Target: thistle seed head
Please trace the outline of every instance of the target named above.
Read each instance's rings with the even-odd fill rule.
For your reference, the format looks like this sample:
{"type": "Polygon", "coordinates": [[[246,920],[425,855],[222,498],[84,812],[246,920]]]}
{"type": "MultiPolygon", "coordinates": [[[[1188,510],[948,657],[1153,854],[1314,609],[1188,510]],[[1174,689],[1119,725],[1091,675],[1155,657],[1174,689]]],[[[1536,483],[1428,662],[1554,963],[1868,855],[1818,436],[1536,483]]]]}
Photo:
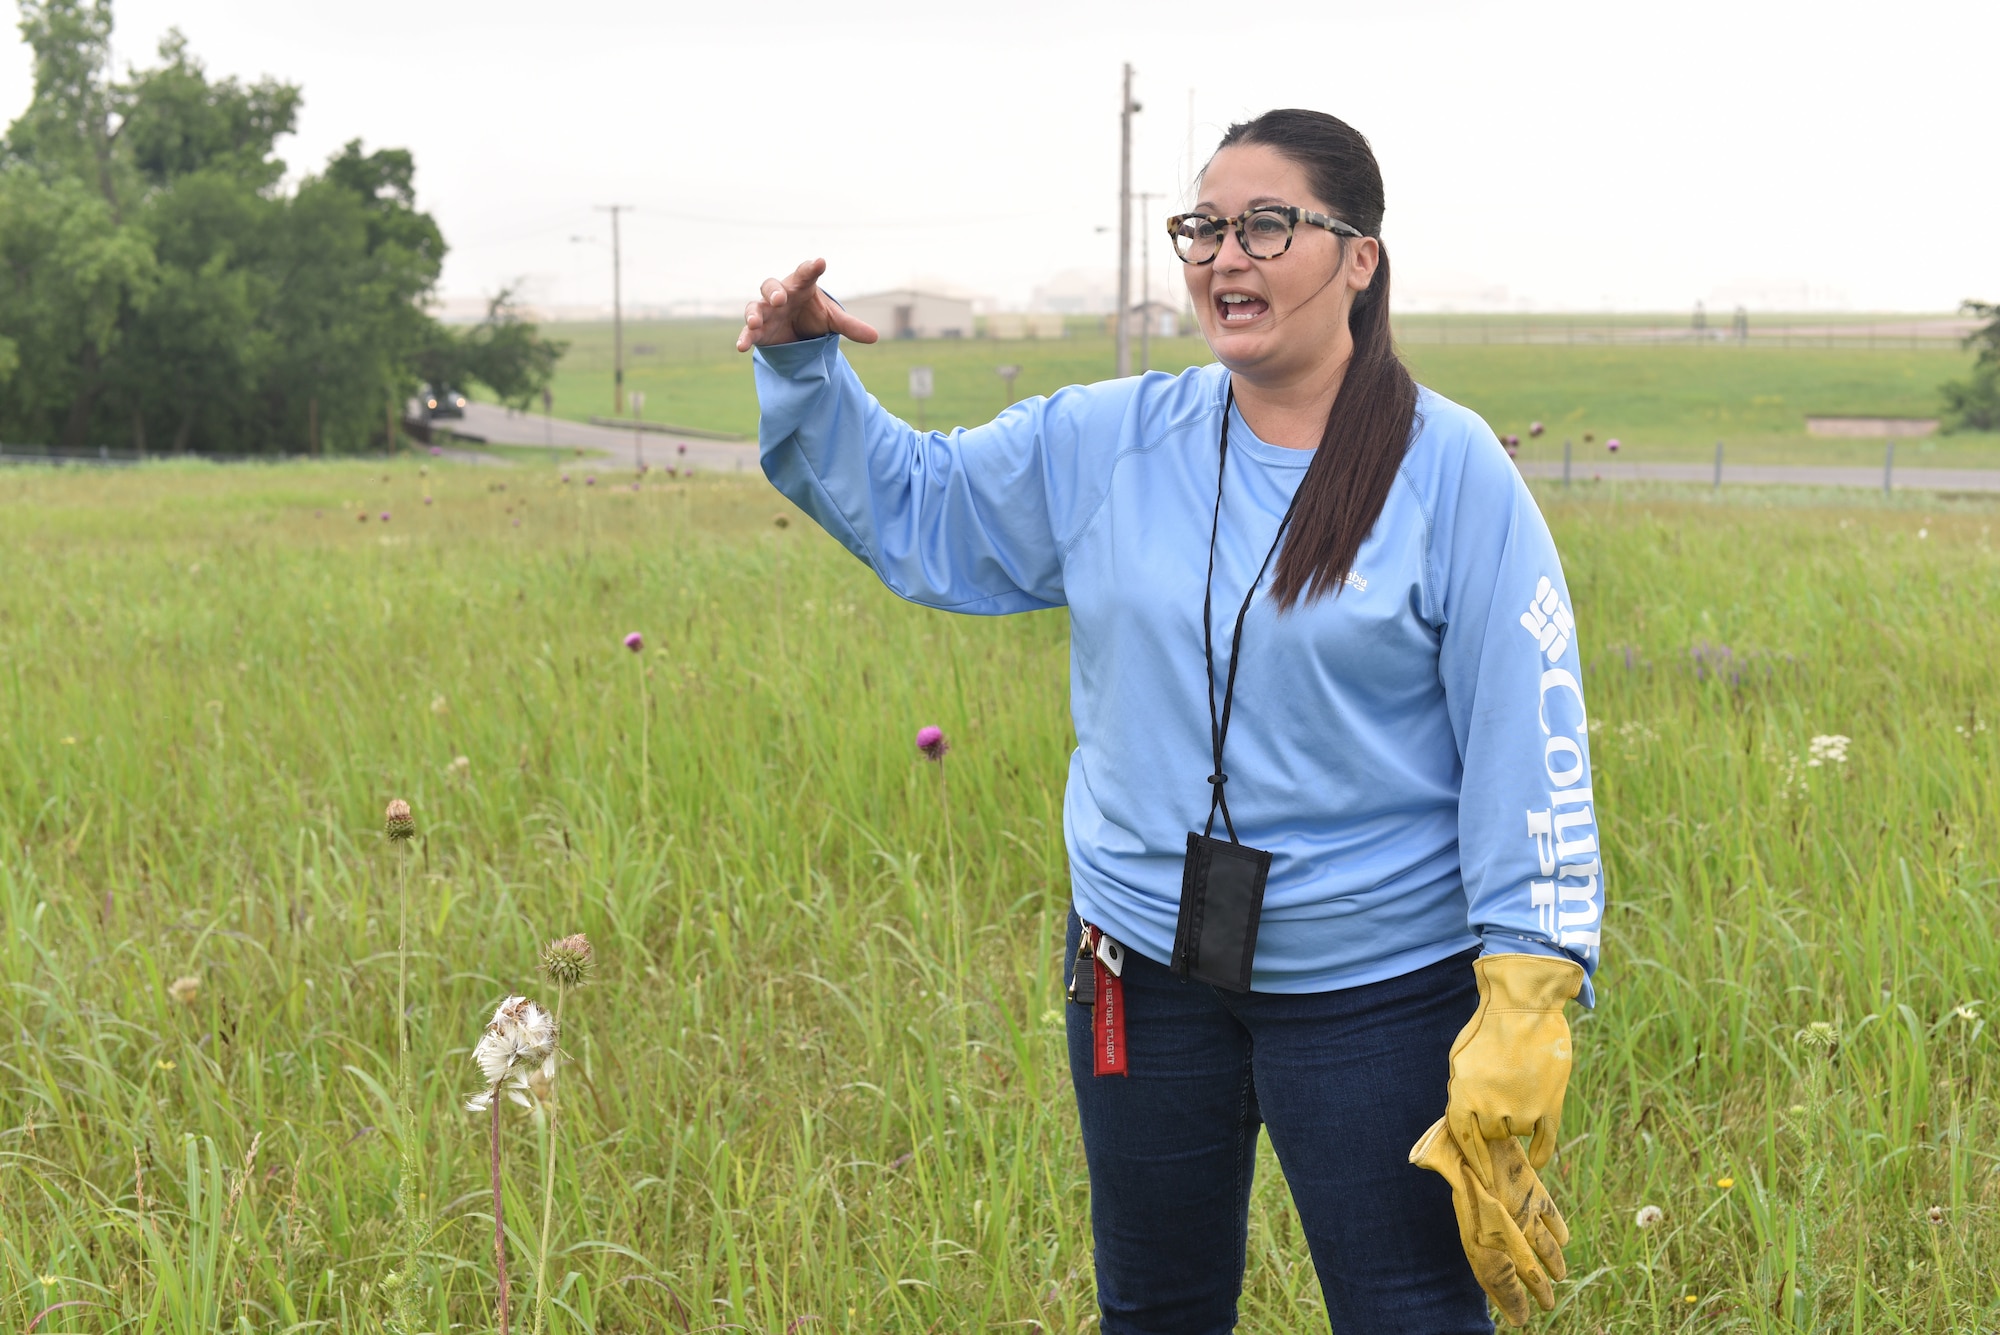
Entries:
{"type": "Polygon", "coordinates": [[[170,999],[180,1005],[192,1007],[198,999],[200,984],[200,976],[188,975],[175,978],[167,987],[167,992],[170,999]]]}
{"type": "Polygon", "coordinates": [[[587,937],[580,933],[547,943],[541,952],[540,963],[543,975],[552,984],[565,989],[571,989],[586,985],[595,966],[594,950],[587,937]]]}
{"type": "Polygon", "coordinates": [[[528,1071],[554,1059],[558,1032],[555,1020],[544,1008],[522,996],[510,996],[497,1009],[471,1055],[484,1077],[485,1090],[466,1104],[470,1111],[483,1111],[491,1106],[493,1094],[502,1093],[521,1106],[530,1106],[528,1071]]]}
{"type": "Polygon", "coordinates": [[[415,825],[411,808],[406,800],[399,798],[390,800],[385,810],[384,827],[386,835],[392,840],[409,840],[415,835],[415,825]]]}
{"type": "Polygon", "coordinates": [[[1649,1204],[1641,1207],[1637,1212],[1634,1221],[1636,1226],[1642,1230],[1651,1228],[1662,1222],[1664,1218],[1664,1211],[1656,1205],[1649,1204]]]}
{"type": "Polygon", "coordinates": [[[526,1093],[535,1104],[546,1105],[553,1101],[553,1083],[557,1072],[558,1058],[552,1053],[542,1064],[526,1073],[525,1078],[526,1093]]]}

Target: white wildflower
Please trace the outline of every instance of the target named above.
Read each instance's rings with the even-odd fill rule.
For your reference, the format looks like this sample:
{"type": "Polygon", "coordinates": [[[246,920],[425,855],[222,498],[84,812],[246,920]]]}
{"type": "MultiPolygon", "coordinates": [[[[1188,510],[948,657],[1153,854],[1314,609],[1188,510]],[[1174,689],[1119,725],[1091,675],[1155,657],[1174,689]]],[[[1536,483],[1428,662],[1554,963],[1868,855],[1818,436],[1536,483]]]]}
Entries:
{"type": "Polygon", "coordinates": [[[1809,744],[1807,764],[1812,767],[1819,767],[1826,763],[1841,765],[1847,762],[1847,749],[1851,743],[1851,737],[1836,735],[1819,735],[1812,738],[1809,744]]]}
{"type": "Polygon", "coordinates": [[[554,1061],[558,1026],[548,1011],[523,996],[510,996],[499,1006],[472,1054],[484,1077],[487,1089],[467,1102],[468,1111],[484,1111],[490,1108],[494,1095],[502,1093],[525,1108],[531,1106],[529,1072],[534,1068],[554,1061]]]}
{"type": "Polygon", "coordinates": [[[1795,755],[1786,755],[1778,762],[1781,766],[1780,785],[1780,797],[1786,800],[1804,797],[1810,790],[1810,782],[1802,772],[1800,758],[1795,755]]]}

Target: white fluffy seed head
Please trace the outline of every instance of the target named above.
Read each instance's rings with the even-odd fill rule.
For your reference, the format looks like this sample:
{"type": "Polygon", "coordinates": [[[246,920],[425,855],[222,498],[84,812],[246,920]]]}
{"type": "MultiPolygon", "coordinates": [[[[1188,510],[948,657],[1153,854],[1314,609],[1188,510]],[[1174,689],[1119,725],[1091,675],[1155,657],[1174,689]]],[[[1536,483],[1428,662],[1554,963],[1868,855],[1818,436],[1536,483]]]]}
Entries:
{"type": "Polygon", "coordinates": [[[510,1077],[553,1057],[557,1040],[557,1025],[552,1015],[538,1004],[522,996],[510,996],[499,1006],[472,1054],[489,1088],[497,1087],[510,1077]]]}

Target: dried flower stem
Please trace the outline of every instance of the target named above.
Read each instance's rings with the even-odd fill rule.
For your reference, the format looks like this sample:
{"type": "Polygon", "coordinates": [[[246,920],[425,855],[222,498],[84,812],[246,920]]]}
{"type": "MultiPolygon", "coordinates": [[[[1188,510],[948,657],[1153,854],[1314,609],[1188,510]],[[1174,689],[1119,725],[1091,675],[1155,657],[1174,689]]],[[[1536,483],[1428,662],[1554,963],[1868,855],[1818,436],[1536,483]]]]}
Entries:
{"type": "Polygon", "coordinates": [[[392,1292],[393,1326],[402,1335],[410,1335],[422,1325],[417,1312],[417,1269],[425,1231],[417,1186],[419,1157],[415,1145],[418,1125],[414,1107],[415,1098],[409,1038],[407,995],[409,940],[408,846],[413,828],[406,804],[392,805],[388,829],[396,851],[399,912],[397,1009],[395,1018],[397,1037],[400,1170],[397,1188],[397,1204],[402,1255],[399,1281],[392,1292]]]}
{"type": "Polygon", "coordinates": [[[501,1162],[501,1109],[502,1105],[501,1082],[496,1080],[490,1092],[490,1156],[498,1301],[498,1335],[508,1335],[510,1320],[509,1285],[507,1277],[501,1162]]]}

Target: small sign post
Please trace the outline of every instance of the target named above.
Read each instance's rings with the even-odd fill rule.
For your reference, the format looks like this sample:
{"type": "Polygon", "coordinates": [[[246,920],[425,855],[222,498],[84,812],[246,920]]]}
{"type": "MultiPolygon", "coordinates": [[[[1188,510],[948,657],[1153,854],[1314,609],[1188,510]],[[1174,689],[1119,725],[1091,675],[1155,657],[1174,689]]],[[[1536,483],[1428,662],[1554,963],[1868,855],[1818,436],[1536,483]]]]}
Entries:
{"type": "Polygon", "coordinates": [[[646,395],[643,391],[634,390],[629,394],[633,413],[634,431],[635,469],[644,470],[641,432],[638,423],[643,420],[643,409],[646,395]]]}
{"type": "Polygon", "coordinates": [[[919,418],[919,430],[926,430],[926,402],[933,394],[934,383],[932,367],[917,365],[909,369],[909,394],[917,402],[919,418]]]}
{"type": "Polygon", "coordinates": [[[550,388],[544,387],[541,394],[545,416],[545,445],[552,449],[553,444],[552,425],[552,392],[550,388]]]}
{"type": "Polygon", "coordinates": [[[996,366],[996,372],[1004,381],[1006,392],[1006,404],[1010,405],[1017,399],[1014,390],[1015,381],[1022,368],[1017,364],[996,366]]]}

